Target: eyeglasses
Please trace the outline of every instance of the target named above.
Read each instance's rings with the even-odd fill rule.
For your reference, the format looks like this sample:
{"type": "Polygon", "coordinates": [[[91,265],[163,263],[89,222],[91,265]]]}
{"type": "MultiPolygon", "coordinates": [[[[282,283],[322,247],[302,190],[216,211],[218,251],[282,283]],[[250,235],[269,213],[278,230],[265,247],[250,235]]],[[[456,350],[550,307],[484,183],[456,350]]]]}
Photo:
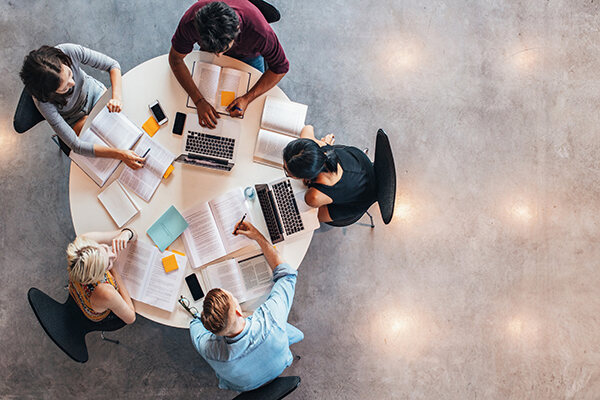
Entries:
{"type": "Polygon", "coordinates": [[[196,318],[198,313],[199,313],[197,309],[194,307],[190,307],[190,302],[186,297],[182,296],[179,297],[178,301],[181,305],[192,317],[196,318]]]}

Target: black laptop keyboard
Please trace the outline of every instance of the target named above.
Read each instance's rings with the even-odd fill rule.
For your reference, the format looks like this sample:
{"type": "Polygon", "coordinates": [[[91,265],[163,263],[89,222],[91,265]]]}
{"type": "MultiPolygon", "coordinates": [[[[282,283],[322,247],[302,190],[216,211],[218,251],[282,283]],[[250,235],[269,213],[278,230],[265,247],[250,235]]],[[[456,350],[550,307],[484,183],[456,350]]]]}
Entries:
{"type": "Polygon", "coordinates": [[[273,244],[283,241],[283,231],[274,208],[274,202],[272,198],[272,194],[269,190],[267,185],[262,184],[260,185],[255,185],[257,195],[270,237],[273,244]]]}
{"type": "Polygon", "coordinates": [[[304,229],[300,213],[296,201],[291,184],[289,179],[272,185],[272,189],[276,199],[280,216],[282,220],[286,235],[290,235],[304,229]]]}
{"type": "Polygon", "coordinates": [[[199,154],[214,157],[230,160],[233,159],[235,140],[234,138],[223,137],[191,131],[188,131],[185,149],[186,152],[199,154]]]}

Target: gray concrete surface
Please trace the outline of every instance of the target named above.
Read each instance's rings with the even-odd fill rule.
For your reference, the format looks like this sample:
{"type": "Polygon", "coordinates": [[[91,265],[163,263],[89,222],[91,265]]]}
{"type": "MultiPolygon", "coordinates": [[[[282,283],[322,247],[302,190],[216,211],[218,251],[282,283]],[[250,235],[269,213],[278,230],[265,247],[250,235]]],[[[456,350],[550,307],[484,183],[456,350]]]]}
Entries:
{"type": "MultiPolygon", "coordinates": [[[[371,229],[362,226],[318,231],[302,265],[291,320],[307,338],[292,349],[303,357],[285,373],[301,375],[302,384],[290,399],[596,399],[600,397],[599,258],[600,184],[599,139],[600,4],[596,1],[401,1],[292,1],[274,0],[284,18],[274,25],[293,67],[280,85],[293,100],[309,104],[308,120],[320,134],[335,133],[338,142],[373,148],[376,128],[385,128],[391,137],[398,170],[398,210],[392,224],[371,229]]],[[[12,115],[22,86],[17,76],[24,54],[40,45],[75,41],[118,58],[125,72],[146,59],[168,52],[171,34],[190,1],[63,1],[1,0],[0,7],[0,334],[2,338],[0,398],[39,399],[177,398],[230,399],[235,393],[218,390],[211,368],[192,350],[187,331],[164,327],[140,317],[134,325],[113,334],[123,342],[118,347],[89,336],[90,362],[80,366],[67,359],[42,332],[27,303],[26,290],[35,285],[57,298],[65,297],[64,248],[74,236],[68,204],[68,163],[49,139],[50,128],[44,123],[21,137],[11,129],[12,115]]]]}

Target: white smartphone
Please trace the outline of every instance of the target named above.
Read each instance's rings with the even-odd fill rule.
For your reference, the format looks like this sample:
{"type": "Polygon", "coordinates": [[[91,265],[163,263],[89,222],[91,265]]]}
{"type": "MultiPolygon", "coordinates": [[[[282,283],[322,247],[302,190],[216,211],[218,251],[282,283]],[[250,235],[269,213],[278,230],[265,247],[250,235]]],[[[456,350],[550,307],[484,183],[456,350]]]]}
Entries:
{"type": "Polygon", "coordinates": [[[158,125],[162,125],[166,123],[168,120],[158,100],[155,101],[155,102],[149,105],[150,110],[156,121],[157,121],[158,125]]]}

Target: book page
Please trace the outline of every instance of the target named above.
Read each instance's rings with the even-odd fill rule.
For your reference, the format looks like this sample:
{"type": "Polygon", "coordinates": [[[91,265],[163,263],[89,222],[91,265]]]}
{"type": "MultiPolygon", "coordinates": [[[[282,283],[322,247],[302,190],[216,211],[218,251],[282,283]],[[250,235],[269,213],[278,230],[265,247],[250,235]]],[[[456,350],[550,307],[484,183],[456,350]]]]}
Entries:
{"type": "Polygon", "coordinates": [[[261,121],[261,127],[265,129],[292,135],[299,136],[301,131],[305,124],[305,120],[308,107],[309,106],[287,100],[268,96],[265,101],[261,121]]]}
{"type": "Polygon", "coordinates": [[[119,181],[129,188],[148,203],[161,181],[164,173],[169,166],[175,160],[175,155],[157,142],[145,135],[140,140],[134,149],[135,153],[141,156],[145,154],[148,149],[151,150],[147,153],[145,167],[134,170],[126,166],[119,177],[119,181]]]}
{"type": "Polygon", "coordinates": [[[214,288],[221,288],[230,291],[240,303],[246,300],[246,294],[243,280],[236,259],[230,259],[225,261],[209,266],[202,270],[202,274],[210,290],[214,288]]]}
{"type": "Polygon", "coordinates": [[[109,112],[107,108],[103,107],[102,111],[94,118],[91,124],[91,129],[111,147],[122,149],[130,149],[142,134],[142,131],[133,124],[123,113],[109,112]]]}
{"type": "MultiPolygon", "coordinates": [[[[192,79],[197,86],[202,95],[214,108],[217,103],[217,91],[219,83],[219,76],[222,68],[213,64],[206,63],[195,61],[193,65],[192,79]]],[[[188,95],[188,107],[195,108],[195,107],[188,95]]]]}
{"type": "Polygon", "coordinates": [[[257,138],[254,154],[254,156],[257,161],[261,161],[283,168],[283,151],[286,145],[294,139],[294,137],[262,129],[260,129],[257,138]]]}
{"type": "Polygon", "coordinates": [[[246,298],[249,299],[256,298],[269,292],[274,284],[272,271],[265,257],[263,254],[244,260],[238,262],[246,290],[246,298]]]}
{"type": "Polygon", "coordinates": [[[240,93],[239,88],[242,82],[243,74],[246,75],[248,74],[231,68],[222,68],[218,88],[216,101],[217,103],[215,107],[218,112],[226,113],[227,112],[226,108],[231,102],[244,93],[240,93]]]}
{"type": "Polygon", "coordinates": [[[187,255],[190,259],[192,268],[197,268],[218,258],[225,256],[226,252],[220,237],[220,235],[208,203],[201,203],[183,212],[182,215],[189,224],[188,228],[183,233],[183,240],[187,255]]]}
{"type": "Polygon", "coordinates": [[[98,199],[106,209],[119,228],[121,227],[135,215],[140,211],[137,206],[129,196],[117,180],[115,180],[104,190],[98,195],[98,199]]]}
{"type": "Polygon", "coordinates": [[[235,236],[232,234],[237,224],[246,213],[246,220],[251,221],[250,213],[246,205],[244,196],[242,190],[237,188],[213,199],[209,203],[215,221],[220,234],[223,245],[227,254],[233,252],[249,245],[254,245],[253,241],[242,235],[235,236]]]}
{"type": "Polygon", "coordinates": [[[139,241],[130,242],[124,252],[119,255],[113,267],[120,274],[131,297],[137,300],[142,301],[144,286],[145,288],[146,271],[154,255],[158,251],[153,245],[139,241]]]}
{"type": "Polygon", "coordinates": [[[146,281],[142,296],[139,300],[145,303],[170,312],[174,309],[178,298],[179,292],[184,276],[187,259],[185,256],[168,251],[161,253],[157,250],[150,264],[148,265],[146,281]],[[161,259],[172,254],[175,255],[179,269],[166,273],[161,259]]]}
{"type": "MultiPolygon", "coordinates": [[[[104,184],[117,167],[120,161],[116,159],[97,157],[89,157],[73,152],[72,151],[69,157],[88,174],[90,174],[93,180],[100,185],[104,184]]],[[[81,133],[80,138],[82,141],[100,145],[107,146],[107,144],[90,129],[87,129],[81,133]]]]}

